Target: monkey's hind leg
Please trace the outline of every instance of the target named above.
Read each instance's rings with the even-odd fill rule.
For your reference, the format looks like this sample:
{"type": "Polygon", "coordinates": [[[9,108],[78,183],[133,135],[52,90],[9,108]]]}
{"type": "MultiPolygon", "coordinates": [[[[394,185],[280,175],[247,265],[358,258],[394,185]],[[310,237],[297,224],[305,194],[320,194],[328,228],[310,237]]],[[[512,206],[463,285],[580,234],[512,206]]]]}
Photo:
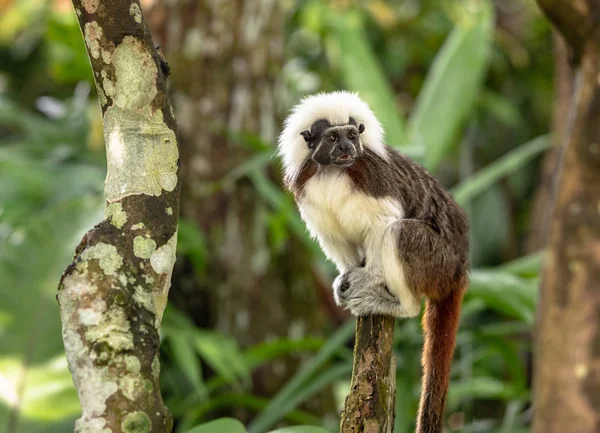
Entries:
{"type": "Polygon", "coordinates": [[[417,315],[420,310],[420,298],[424,296],[435,301],[444,298],[456,284],[455,279],[460,276],[458,272],[460,259],[452,245],[424,221],[411,219],[396,221],[387,228],[384,236],[382,260],[385,280],[391,292],[398,297],[405,306],[411,316],[417,315]]]}

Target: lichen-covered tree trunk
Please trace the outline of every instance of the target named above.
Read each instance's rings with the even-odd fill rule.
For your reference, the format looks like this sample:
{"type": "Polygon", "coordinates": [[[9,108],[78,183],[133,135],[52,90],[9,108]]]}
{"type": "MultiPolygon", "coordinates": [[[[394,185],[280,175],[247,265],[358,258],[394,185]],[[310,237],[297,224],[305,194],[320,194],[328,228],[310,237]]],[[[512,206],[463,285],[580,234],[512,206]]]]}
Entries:
{"type": "MultiPolygon", "coordinates": [[[[174,101],[181,135],[182,169],[182,217],[195,223],[204,233],[210,254],[203,274],[180,266],[176,271],[176,294],[184,300],[180,305],[201,324],[232,336],[244,347],[277,337],[296,338],[323,333],[324,315],[319,304],[311,269],[310,254],[293,235],[279,245],[270,226],[281,224],[281,217],[265,197],[263,185],[257,182],[269,175],[275,189],[279,190],[277,169],[258,168],[256,174],[245,175],[217,191],[212,187],[234,168],[256,154],[261,149],[273,155],[284,109],[282,105],[284,87],[281,78],[283,65],[285,2],[228,0],[170,1],[158,1],[151,11],[154,27],[159,28],[159,40],[172,68],[174,101]]],[[[253,392],[270,396],[296,369],[296,361],[274,362],[255,372],[253,392]]],[[[327,405],[314,398],[311,406],[320,411],[327,405]]]]}
{"type": "Polygon", "coordinates": [[[172,419],[161,398],[159,383],[159,328],[166,303],[175,256],[177,224],[179,210],[178,151],[175,121],[166,92],[166,65],[156,51],[137,0],[73,0],[91,63],[102,110],[107,158],[106,197],[106,219],[87,232],[77,249],[72,263],[65,271],[59,284],[58,299],[63,327],[63,338],[69,366],[79,395],[83,414],[76,422],[75,431],[89,433],[171,432],[172,419]]]}
{"type": "Polygon", "coordinates": [[[535,414],[533,429],[534,433],[596,433],[600,430],[600,259],[600,4],[595,0],[537,0],[541,7],[565,39],[571,53],[573,68],[573,84],[566,124],[562,138],[563,155],[560,164],[554,210],[551,220],[549,249],[543,273],[537,335],[534,406],[535,414]]]}
{"type": "Polygon", "coordinates": [[[393,433],[395,413],[396,371],[396,361],[393,352],[393,336],[395,321],[394,317],[382,316],[365,316],[357,319],[353,369],[351,388],[345,403],[345,408],[342,414],[340,433],[393,433]]]}

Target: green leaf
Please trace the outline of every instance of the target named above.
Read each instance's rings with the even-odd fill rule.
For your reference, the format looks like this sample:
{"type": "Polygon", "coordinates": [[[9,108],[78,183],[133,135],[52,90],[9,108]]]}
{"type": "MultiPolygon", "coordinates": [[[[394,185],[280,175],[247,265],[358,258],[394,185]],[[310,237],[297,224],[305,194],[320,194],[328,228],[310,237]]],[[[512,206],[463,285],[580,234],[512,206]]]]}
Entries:
{"type": "Polygon", "coordinates": [[[250,378],[250,373],[247,367],[243,361],[243,356],[238,346],[236,341],[231,338],[212,332],[195,329],[192,334],[194,347],[197,351],[210,366],[214,370],[229,382],[246,381],[250,378]]]}
{"type": "Polygon", "coordinates": [[[523,144],[477,172],[456,186],[450,191],[453,195],[455,199],[461,206],[465,206],[469,202],[475,197],[488,189],[501,179],[519,170],[534,158],[540,154],[550,146],[550,141],[548,137],[544,135],[535,138],[523,144]]]}
{"type": "Polygon", "coordinates": [[[530,325],[533,325],[537,298],[537,292],[538,282],[534,279],[523,279],[511,274],[501,272],[480,270],[475,270],[471,272],[470,281],[470,285],[466,295],[469,297],[481,298],[489,307],[507,315],[525,322],[530,325]]]}
{"type": "Polygon", "coordinates": [[[0,359],[0,380],[2,387],[0,394],[0,401],[4,400],[10,404],[11,396],[18,397],[18,390],[22,380],[26,380],[26,386],[19,410],[22,417],[47,422],[56,421],[79,414],[81,409],[65,357],[60,355],[45,363],[29,368],[16,359],[6,358],[0,359]]]}
{"type": "Polygon", "coordinates": [[[193,428],[185,433],[246,433],[246,430],[243,424],[239,421],[235,419],[231,418],[222,418],[217,420],[206,423],[193,428]]]}
{"type": "Polygon", "coordinates": [[[197,392],[202,396],[206,396],[206,388],[203,382],[201,374],[201,366],[193,347],[189,337],[186,333],[175,333],[169,333],[168,340],[174,362],[181,370],[197,392]]]}
{"type": "Polygon", "coordinates": [[[322,348],[326,343],[325,339],[317,338],[291,339],[282,338],[276,340],[257,344],[246,351],[244,358],[248,368],[253,369],[268,361],[294,353],[302,351],[315,351],[322,348]]]}
{"type": "Polygon", "coordinates": [[[339,58],[343,78],[348,88],[359,93],[361,97],[366,101],[386,130],[386,140],[389,145],[396,147],[406,146],[407,142],[405,134],[403,116],[399,110],[394,97],[394,92],[384,73],[380,64],[373,51],[360,23],[360,14],[355,12],[348,12],[343,15],[334,15],[334,27],[335,37],[339,44],[339,58]]]}
{"type": "MultiPolygon", "coordinates": [[[[225,408],[233,408],[237,410],[242,408],[249,409],[255,413],[265,408],[269,402],[267,398],[245,393],[224,393],[215,395],[208,400],[195,404],[192,409],[184,410],[178,405],[174,407],[172,412],[174,416],[181,418],[181,426],[178,431],[185,431],[197,423],[197,420],[206,418],[209,414],[217,412],[225,408]]],[[[306,412],[299,410],[293,410],[285,416],[285,421],[292,424],[318,424],[320,419],[306,412]]]]}
{"type": "Polygon", "coordinates": [[[71,260],[76,246],[86,230],[102,219],[104,201],[93,185],[102,183],[102,172],[96,168],[77,164],[63,165],[16,158],[7,153],[0,157],[0,170],[4,175],[0,183],[0,201],[2,208],[0,238],[0,282],[11,290],[0,290],[0,303],[4,318],[0,331],[0,403],[0,431],[15,415],[18,420],[13,429],[15,433],[38,431],[35,425],[72,416],[79,411],[78,399],[66,365],[61,337],[61,326],[55,296],[61,272],[71,260]],[[5,410],[5,404],[15,409],[9,410],[5,410]],[[49,406],[52,401],[60,406],[49,406]]]}
{"type": "Polygon", "coordinates": [[[289,427],[286,427],[271,431],[270,433],[330,433],[329,431],[321,427],[313,426],[293,426],[289,427]]]}
{"type": "Polygon", "coordinates": [[[206,267],[207,248],[205,238],[203,233],[195,223],[184,219],[180,219],[178,227],[178,234],[177,253],[187,257],[193,265],[196,272],[200,275],[204,274],[206,267]]]}
{"type": "Polygon", "coordinates": [[[472,8],[464,8],[464,16],[451,33],[438,53],[422,87],[417,99],[414,110],[409,120],[410,142],[422,145],[426,150],[425,166],[430,170],[435,170],[448,151],[461,127],[473,107],[488,61],[493,32],[493,8],[488,0],[470,1],[472,8]]]}
{"type": "Polygon", "coordinates": [[[516,259],[497,267],[497,270],[514,274],[523,277],[535,277],[540,275],[542,265],[544,258],[544,251],[533,253],[516,259]]]}
{"type": "Polygon", "coordinates": [[[277,394],[273,398],[268,406],[252,421],[248,427],[249,433],[263,433],[285,415],[289,410],[293,409],[295,404],[302,403],[297,401],[297,397],[299,393],[309,382],[312,376],[318,372],[323,366],[346,342],[351,337],[354,332],[356,321],[352,320],[347,322],[334,333],[320,351],[303,366],[277,394]]]}
{"type": "Polygon", "coordinates": [[[491,377],[474,377],[465,381],[461,381],[453,382],[449,390],[448,397],[451,406],[455,406],[459,402],[464,399],[471,399],[475,398],[486,399],[500,399],[507,400],[515,397],[519,394],[515,389],[511,383],[495,379],[491,377]]]}

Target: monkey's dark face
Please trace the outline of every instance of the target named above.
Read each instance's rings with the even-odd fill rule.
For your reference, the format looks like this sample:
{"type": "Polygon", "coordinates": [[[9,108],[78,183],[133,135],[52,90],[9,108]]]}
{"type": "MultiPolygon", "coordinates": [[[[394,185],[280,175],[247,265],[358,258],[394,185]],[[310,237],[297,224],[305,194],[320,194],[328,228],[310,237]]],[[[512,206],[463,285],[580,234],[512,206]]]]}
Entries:
{"type": "Polygon", "coordinates": [[[332,125],[326,120],[321,119],[315,122],[311,127],[310,131],[306,130],[301,133],[311,151],[311,158],[321,165],[334,165],[340,167],[350,167],[361,154],[363,148],[360,141],[360,135],[364,130],[364,124],[356,125],[355,119],[350,118],[349,123],[344,125],[332,125]]]}

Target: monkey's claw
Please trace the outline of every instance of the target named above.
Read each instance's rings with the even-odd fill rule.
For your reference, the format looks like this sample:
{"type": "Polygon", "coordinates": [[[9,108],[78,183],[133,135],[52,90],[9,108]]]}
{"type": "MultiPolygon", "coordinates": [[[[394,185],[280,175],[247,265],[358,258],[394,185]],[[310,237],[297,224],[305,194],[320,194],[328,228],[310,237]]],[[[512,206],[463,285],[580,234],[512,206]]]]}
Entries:
{"type": "Polygon", "coordinates": [[[350,287],[350,283],[349,281],[345,281],[341,283],[339,290],[343,293],[347,291],[350,287]]]}

